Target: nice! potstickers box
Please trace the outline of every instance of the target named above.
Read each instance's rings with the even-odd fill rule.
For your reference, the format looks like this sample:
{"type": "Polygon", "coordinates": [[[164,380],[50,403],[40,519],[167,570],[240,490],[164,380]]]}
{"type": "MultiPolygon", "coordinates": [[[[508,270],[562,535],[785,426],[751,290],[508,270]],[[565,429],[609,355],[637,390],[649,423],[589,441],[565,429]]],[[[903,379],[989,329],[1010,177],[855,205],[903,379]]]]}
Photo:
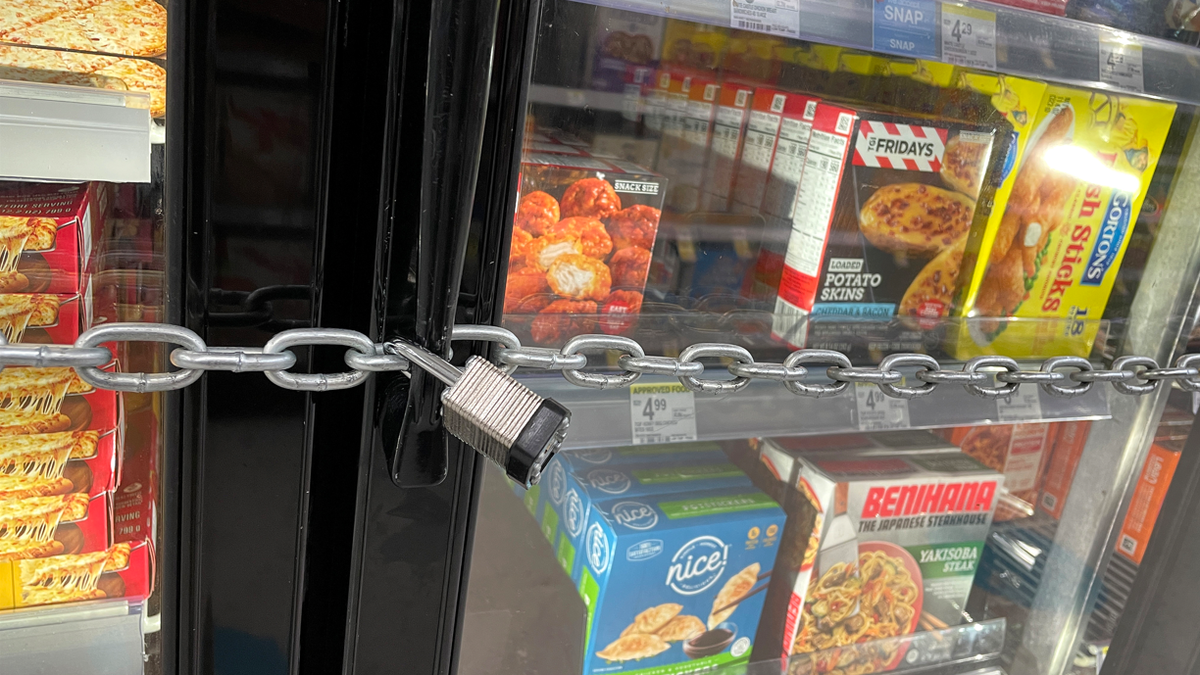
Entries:
{"type": "Polygon", "coordinates": [[[853,647],[879,638],[913,633],[923,621],[933,625],[959,623],[1005,477],[962,453],[951,451],[889,455],[819,452],[799,456],[793,485],[811,501],[819,514],[794,588],[785,631],[785,644],[791,644],[794,655],[841,647],[840,663],[874,672],[894,666],[900,657],[898,644],[879,643],[871,647],[853,647]]]}
{"type": "Polygon", "coordinates": [[[613,499],[594,503],[585,533],[585,565],[581,573],[581,593],[589,610],[583,674],[592,675],[611,673],[668,675],[709,671],[718,666],[749,661],[766,595],[755,591],[764,586],[774,566],[785,517],[777,503],[754,487],[742,487],[613,499]]]}
{"type": "Polygon", "coordinates": [[[1176,105],[1121,94],[1050,86],[1044,95],[1026,141],[1024,155],[1010,180],[1011,186],[1001,217],[990,220],[979,242],[979,263],[961,297],[957,313],[964,318],[950,350],[960,359],[991,353],[1019,358],[1069,354],[1088,355],[1148,187],[1156,169],[1176,105]]]}

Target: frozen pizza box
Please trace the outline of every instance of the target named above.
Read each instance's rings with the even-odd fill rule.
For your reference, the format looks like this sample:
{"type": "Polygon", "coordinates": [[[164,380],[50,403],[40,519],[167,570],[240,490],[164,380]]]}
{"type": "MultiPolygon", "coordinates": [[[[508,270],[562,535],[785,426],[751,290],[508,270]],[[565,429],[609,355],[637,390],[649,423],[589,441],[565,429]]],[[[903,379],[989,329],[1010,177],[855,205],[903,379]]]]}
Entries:
{"type": "Polygon", "coordinates": [[[1022,160],[1015,169],[1002,217],[989,221],[971,248],[976,248],[979,264],[963,291],[957,314],[963,318],[950,347],[956,358],[967,358],[982,354],[1002,354],[1016,358],[1066,354],[1088,356],[1134,225],[1156,168],[1175,112],[1175,104],[1112,93],[1049,85],[1033,117],[1022,160]]]}
{"type": "MultiPolygon", "coordinates": [[[[21,491],[5,490],[0,497],[0,562],[31,558],[45,558],[62,554],[78,554],[105,550],[110,544],[111,501],[109,492],[89,497],[86,493],[44,494],[21,491]]],[[[6,481],[12,488],[12,481],[6,481]]]]}
{"type": "Polygon", "coordinates": [[[107,185],[99,183],[44,183],[4,182],[0,185],[0,293],[79,294],[85,290],[95,242],[101,237],[108,211],[111,191],[107,185]]]}
{"type": "Polygon", "coordinates": [[[726,461],[726,457],[718,444],[710,442],[654,444],[559,452],[548,464],[543,474],[533,513],[546,538],[553,546],[556,542],[559,525],[559,516],[566,501],[570,475],[577,472],[586,472],[595,468],[625,468],[673,463],[682,464],[716,464],[726,461]]]}
{"type": "Polygon", "coordinates": [[[948,314],[958,286],[957,279],[967,238],[973,226],[985,224],[1010,140],[1006,123],[983,124],[883,113],[822,102],[818,106],[799,188],[774,314],[773,335],[793,346],[833,348],[864,358],[895,351],[928,351],[923,322],[935,322],[948,314]]]}
{"type": "Polygon", "coordinates": [[[110,598],[144,599],[152,593],[154,579],[154,558],[151,541],[146,540],[136,543],[121,542],[96,551],[0,562],[0,608],[6,609],[110,598]]]}
{"type": "Polygon", "coordinates": [[[749,660],[763,607],[763,588],[772,571],[785,518],[782,509],[766,495],[754,489],[743,487],[606,500],[594,505],[584,535],[585,564],[581,572],[580,592],[589,611],[583,674],[617,673],[694,673],[749,660]]]}
{"type": "Polygon", "coordinates": [[[924,614],[950,626],[960,622],[1004,477],[958,451],[861,456],[817,452],[802,457],[795,486],[819,512],[813,534],[800,543],[805,549],[802,573],[795,581],[785,637],[794,655],[838,647],[845,648],[845,664],[877,671],[894,666],[901,656],[894,645],[889,651],[854,645],[878,637],[913,633],[924,614]]]}
{"type": "Polygon", "coordinates": [[[527,151],[522,156],[520,192],[513,225],[506,284],[503,326],[539,345],[560,346],[575,335],[590,333],[626,334],[636,326],[658,228],[666,179],[621,159],[527,151]]]}
{"type": "Polygon", "coordinates": [[[581,467],[566,474],[566,485],[561,502],[556,505],[559,527],[554,545],[557,557],[564,570],[578,583],[583,557],[577,553],[582,548],[584,529],[593,504],[616,497],[636,498],[653,495],[701,491],[707,489],[750,486],[750,479],[736,466],[727,460],[701,463],[677,459],[663,463],[626,466],[595,466],[581,467]]]}
{"type": "Polygon", "coordinates": [[[27,492],[34,494],[82,493],[92,497],[114,489],[119,471],[121,435],[117,428],[102,432],[94,430],[10,435],[0,435],[0,494],[27,492]]]}

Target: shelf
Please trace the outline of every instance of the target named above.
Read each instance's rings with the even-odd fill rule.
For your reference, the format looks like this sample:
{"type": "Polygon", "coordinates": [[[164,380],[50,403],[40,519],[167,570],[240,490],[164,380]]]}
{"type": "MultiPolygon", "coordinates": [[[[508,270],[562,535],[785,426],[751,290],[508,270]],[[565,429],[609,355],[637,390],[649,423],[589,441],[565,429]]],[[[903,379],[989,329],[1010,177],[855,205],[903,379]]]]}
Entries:
{"type": "MultiPolygon", "coordinates": [[[[1012,403],[985,399],[967,394],[960,386],[942,385],[931,395],[905,402],[900,399],[884,399],[880,405],[889,406],[881,427],[860,416],[860,405],[866,405],[866,391],[879,392],[872,386],[861,393],[852,388],[840,395],[827,398],[811,398],[794,395],[777,383],[755,380],[741,392],[725,396],[694,394],[697,440],[721,440],[768,436],[818,435],[887,428],[931,428],[971,425],[992,422],[1025,422],[1105,419],[1110,416],[1108,396],[1113,395],[1108,387],[1094,387],[1085,395],[1069,399],[1054,397],[1031,385],[1022,386],[1018,392],[1021,399],[1012,403]],[[907,406],[907,425],[899,411],[907,406]]],[[[576,387],[557,374],[527,375],[518,370],[518,378],[541,396],[554,398],[573,412],[565,449],[580,449],[626,445],[632,441],[630,392],[626,389],[599,390],[576,387]]],[[[637,383],[679,383],[675,378],[644,376],[637,383]]]]}
{"type": "Polygon", "coordinates": [[[142,672],[143,658],[142,605],[122,600],[104,600],[58,606],[27,608],[0,612],[0,673],[54,673],[58,675],[125,675],[142,672]]]}
{"type": "Polygon", "coordinates": [[[151,177],[151,122],[149,96],[133,92],[60,85],[2,80],[0,84],[0,149],[0,176],[7,178],[60,181],[150,182],[151,177]]]}
{"type": "MultiPolygon", "coordinates": [[[[1144,91],[1147,95],[1194,104],[1200,103],[1200,60],[1196,49],[1179,43],[1143,36],[1098,25],[1004,6],[980,2],[970,4],[971,8],[994,13],[996,69],[1001,72],[1091,87],[1114,88],[1100,79],[1101,42],[1132,46],[1140,52],[1143,71],[1144,91]]],[[[799,16],[798,39],[862,49],[942,60],[940,27],[942,10],[947,6],[964,7],[963,3],[930,0],[938,15],[932,19],[934,38],[926,50],[919,44],[910,51],[893,51],[873,45],[873,12],[878,0],[798,0],[799,16]]],[[[726,0],[586,0],[591,4],[720,26],[731,26],[731,4],[726,0]]]]}

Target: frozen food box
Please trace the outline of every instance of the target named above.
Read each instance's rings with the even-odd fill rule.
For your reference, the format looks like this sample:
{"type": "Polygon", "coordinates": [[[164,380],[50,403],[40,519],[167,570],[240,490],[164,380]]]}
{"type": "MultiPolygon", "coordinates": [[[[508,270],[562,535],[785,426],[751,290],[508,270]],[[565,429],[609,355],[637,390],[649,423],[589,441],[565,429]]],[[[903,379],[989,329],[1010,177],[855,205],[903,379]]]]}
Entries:
{"type": "Polygon", "coordinates": [[[1091,423],[1086,421],[1055,423],[1056,428],[1054,445],[1043,478],[1037,508],[1056,519],[1060,519],[1069,494],[1075,473],[1088,437],[1091,423]]]}
{"type": "Polygon", "coordinates": [[[47,183],[1,182],[0,187],[0,292],[79,294],[85,290],[88,268],[93,252],[93,243],[98,240],[103,229],[110,198],[109,186],[99,183],[47,183]]]}
{"type": "Polygon", "coordinates": [[[920,117],[907,117],[822,103],[818,105],[801,180],[774,313],[773,335],[793,346],[835,348],[859,357],[877,357],[881,351],[927,351],[920,322],[946,317],[955,292],[964,246],[973,224],[985,222],[1010,138],[1004,123],[982,125],[920,117]]]}
{"type": "Polygon", "coordinates": [[[50,557],[0,562],[0,607],[4,609],[108,598],[144,598],[149,596],[153,587],[154,563],[151,544],[148,540],[134,544],[123,542],[92,552],[58,555],[50,557]]]}
{"type": "MultiPolygon", "coordinates": [[[[784,637],[794,654],[854,645],[879,637],[913,633],[924,614],[950,625],[959,624],[1004,477],[958,451],[908,453],[901,455],[863,455],[816,452],[800,456],[792,485],[811,502],[819,514],[813,533],[792,544],[805,550],[800,575],[795,579],[784,637]],[[823,616],[819,623],[813,608],[820,603],[823,616]],[[867,579],[887,579],[883,584],[863,583],[867,579]],[[825,614],[831,602],[841,608],[825,614]]],[[[897,646],[846,650],[845,665],[878,670],[895,665],[897,646]]]]}
{"type": "Polygon", "coordinates": [[[657,465],[673,462],[695,464],[717,464],[727,460],[718,444],[709,442],[688,443],[628,446],[577,451],[560,452],[547,466],[543,474],[535,511],[535,517],[548,541],[555,544],[559,523],[559,515],[565,502],[569,486],[568,475],[578,472],[584,472],[597,467],[618,468],[657,465]]]}
{"type": "Polygon", "coordinates": [[[1023,424],[987,424],[946,429],[946,437],[966,454],[1005,476],[1004,485],[994,519],[1000,521],[1032,515],[1054,440],[1057,427],[1049,423],[1027,423],[1023,424]]]}
{"type": "Polygon", "coordinates": [[[748,118],[741,158],[736,171],[730,207],[734,213],[758,214],[760,208],[773,161],[788,96],[787,92],[761,86],[754,93],[748,118]]]}
{"type": "Polygon", "coordinates": [[[0,332],[10,344],[16,342],[68,345],[72,344],[84,328],[83,298],[76,294],[0,293],[0,332]]]}
{"type": "Polygon", "coordinates": [[[595,504],[585,530],[585,565],[581,571],[580,592],[589,611],[583,674],[617,673],[694,673],[749,660],[763,604],[762,589],[772,570],[784,521],[783,510],[766,495],[753,488],[744,487],[628,498],[620,497],[595,504]]]}
{"type": "Polygon", "coordinates": [[[626,75],[632,67],[652,66],[660,58],[665,19],[636,12],[600,7],[595,12],[590,46],[593,57],[591,73],[591,89],[618,92],[625,90],[626,75]]]}
{"type": "Polygon", "coordinates": [[[503,326],[539,345],[560,346],[575,335],[590,333],[625,334],[634,328],[640,311],[666,185],[664,178],[622,160],[535,152],[523,153],[520,194],[513,226],[506,285],[503,326]]]}
{"type": "Polygon", "coordinates": [[[782,273],[784,258],[790,236],[798,189],[804,167],[812,125],[820,98],[795,93],[786,95],[777,142],[759,209],[764,221],[758,256],[752,273],[746,282],[747,297],[768,303],[772,302],[782,273]]]}
{"type": "Polygon", "coordinates": [[[91,497],[84,493],[44,494],[18,487],[0,492],[0,562],[31,558],[45,558],[62,554],[88,553],[105,550],[110,544],[111,501],[108,492],[91,497]]]}
{"type": "Polygon", "coordinates": [[[1135,563],[1140,565],[1166,495],[1181,455],[1183,441],[1156,441],[1151,445],[1145,462],[1135,485],[1126,516],[1121,528],[1116,547],[1117,552],[1135,563]]]}
{"type": "Polygon", "coordinates": [[[665,201],[668,207],[679,213],[688,213],[698,210],[705,163],[713,136],[713,123],[722,86],[713,78],[685,76],[681,85],[684,109],[679,119],[678,136],[664,133],[656,170],[668,179],[669,187],[665,201]]]}
{"type": "Polygon", "coordinates": [[[733,82],[724,82],[721,87],[718,103],[714,117],[711,146],[701,183],[700,208],[709,212],[724,212],[728,210],[734,185],[735,173],[741,159],[750,109],[755,89],[750,85],[733,82]]]}
{"type": "Polygon", "coordinates": [[[120,432],[114,429],[102,433],[94,430],[14,435],[0,435],[0,496],[7,492],[37,494],[82,493],[91,496],[111,491],[115,486],[119,468],[120,432]]]}
{"type": "Polygon", "coordinates": [[[957,315],[965,318],[956,333],[952,351],[961,359],[983,354],[1001,354],[1017,358],[1069,354],[1088,356],[1124,252],[1174,115],[1175,104],[1112,93],[1049,86],[1038,109],[1001,218],[990,220],[976,242],[979,262],[962,296],[957,315]],[[1029,321],[1007,321],[1008,316],[1029,321]]]}
{"type": "Polygon", "coordinates": [[[593,504],[599,501],[619,497],[639,498],[644,496],[697,491],[728,487],[750,487],[750,479],[732,463],[725,461],[714,463],[696,463],[676,460],[668,463],[627,466],[595,466],[577,469],[567,474],[564,496],[557,506],[559,521],[558,533],[554,544],[558,561],[573,580],[578,581],[582,565],[582,556],[576,554],[582,548],[584,528],[593,504]]]}
{"type": "MultiPolygon", "coordinates": [[[[121,424],[121,399],[118,392],[94,388],[79,378],[72,368],[6,367],[0,374],[0,435],[26,434],[91,430],[103,432],[119,428],[121,424]]],[[[118,366],[115,361],[102,369],[110,372],[118,366]]]]}

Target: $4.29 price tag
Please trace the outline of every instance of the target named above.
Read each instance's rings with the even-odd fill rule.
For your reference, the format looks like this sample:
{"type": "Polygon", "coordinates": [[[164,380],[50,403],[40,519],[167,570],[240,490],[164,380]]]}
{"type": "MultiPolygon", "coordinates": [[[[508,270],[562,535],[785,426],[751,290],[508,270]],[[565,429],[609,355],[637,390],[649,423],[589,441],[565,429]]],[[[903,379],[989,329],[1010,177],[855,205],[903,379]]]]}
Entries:
{"type": "Polygon", "coordinates": [[[678,383],[649,384],[631,384],[630,391],[630,404],[632,439],[633,445],[695,441],[697,437],[694,393],[678,383]]]}
{"type": "Polygon", "coordinates": [[[980,9],[956,6],[947,3],[942,6],[941,20],[942,40],[942,60],[949,64],[992,70],[996,70],[996,13],[980,9]]]}
{"type": "Polygon", "coordinates": [[[1144,92],[1143,58],[1142,47],[1112,36],[1102,35],[1099,39],[1099,81],[1121,88],[1137,92],[1144,92]]]}
{"type": "Polygon", "coordinates": [[[885,395],[876,385],[868,383],[856,383],[854,390],[856,399],[858,428],[863,431],[910,428],[911,424],[909,414],[908,400],[885,395]]]}

